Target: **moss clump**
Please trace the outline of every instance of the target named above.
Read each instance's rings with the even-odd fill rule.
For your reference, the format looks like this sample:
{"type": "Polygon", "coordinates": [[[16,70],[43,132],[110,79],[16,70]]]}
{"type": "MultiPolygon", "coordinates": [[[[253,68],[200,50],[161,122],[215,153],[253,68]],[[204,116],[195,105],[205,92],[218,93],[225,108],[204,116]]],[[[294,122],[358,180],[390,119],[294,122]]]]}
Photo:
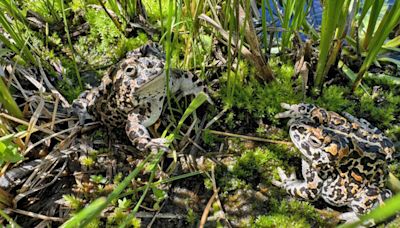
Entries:
{"type": "Polygon", "coordinates": [[[282,166],[281,160],[279,160],[277,155],[265,147],[258,147],[253,150],[248,150],[244,152],[234,165],[232,169],[232,174],[237,177],[244,180],[249,183],[258,183],[262,180],[271,181],[271,174],[275,171],[277,166],[282,166]]]}
{"type": "MultiPolygon", "coordinates": [[[[289,64],[278,66],[278,64],[272,61],[271,64],[277,77],[275,80],[267,84],[261,83],[255,79],[254,74],[256,73],[253,68],[241,63],[239,69],[238,77],[233,77],[229,78],[223,75],[221,83],[226,82],[226,85],[221,85],[222,100],[227,108],[235,107],[245,110],[256,118],[262,118],[266,117],[271,122],[276,123],[277,121],[274,117],[275,114],[281,111],[280,102],[291,103],[297,103],[301,102],[301,96],[292,88],[301,85],[299,81],[292,82],[291,78],[293,74],[293,66],[289,64]],[[233,90],[229,88],[233,86],[233,90]],[[249,79],[246,78],[250,75],[249,79]]],[[[231,74],[236,75],[232,71],[231,74]]]]}
{"type": "Polygon", "coordinates": [[[145,7],[147,13],[149,18],[152,22],[154,22],[158,20],[162,20],[165,19],[168,12],[168,8],[169,4],[168,0],[161,0],[161,14],[160,11],[160,5],[159,0],[143,0],[142,2],[145,7]]]}
{"type": "Polygon", "coordinates": [[[315,100],[310,99],[312,98],[308,98],[307,101],[309,103],[313,103],[330,111],[341,112],[345,110],[348,112],[352,112],[353,108],[354,105],[347,99],[346,100],[345,94],[346,94],[350,93],[349,88],[340,86],[333,85],[324,89],[322,94],[315,100]]]}
{"type": "Polygon", "coordinates": [[[376,124],[376,127],[383,129],[391,127],[391,123],[397,119],[394,117],[399,115],[400,101],[400,96],[396,95],[395,96],[392,92],[380,91],[379,90],[374,92],[370,95],[365,93],[362,94],[360,100],[360,106],[359,111],[360,115],[358,116],[366,119],[372,123],[376,124]]]}
{"type": "Polygon", "coordinates": [[[271,198],[269,206],[272,209],[268,215],[262,215],[257,218],[252,226],[255,227],[324,227],[327,225],[324,221],[320,214],[316,211],[314,207],[307,202],[294,200],[290,201],[286,200],[279,201],[273,198],[271,198]]]}
{"type": "Polygon", "coordinates": [[[263,215],[258,217],[252,226],[253,227],[288,227],[299,228],[310,227],[310,226],[306,221],[304,218],[297,218],[293,216],[287,215],[277,214],[273,214],[275,215],[263,215]]]}
{"type": "Polygon", "coordinates": [[[93,64],[104,63],[104,58],[110,59],[114,59],[119,58],[118,53],[118,47],[123,46],[123,42],[125,42],[125,37],[118,29],[110,18],[104,11],[100,11],[95,9],[88,8],[85,14],[85,19],[88,23],[90,27],[90,31],[88,36],[81,36],[78,41],[77,46],[77,52],[81,54],[81,56],[85,56],[87,61],[89,61],[89,64],[93,64]]]}

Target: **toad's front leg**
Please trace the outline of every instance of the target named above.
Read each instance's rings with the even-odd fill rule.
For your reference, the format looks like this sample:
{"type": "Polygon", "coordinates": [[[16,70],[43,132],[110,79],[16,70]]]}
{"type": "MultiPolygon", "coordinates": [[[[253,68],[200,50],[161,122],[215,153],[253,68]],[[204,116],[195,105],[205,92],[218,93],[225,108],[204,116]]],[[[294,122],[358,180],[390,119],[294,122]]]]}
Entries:
{"type": "Polygon", "coordinates": [[[152,152],[156,152],[159,148],[165,151],[168,151],[167,140],[163,138],[158,138],[152,139],[147,129],[144,124],[148,121],[148,117],[141,115],[137,113],[130,113],[125,127],[126,133],[131,142],[136,146],[138,150],[143,151],[149,148],[152,152]]]}
{"type": "Polygon", "coordinates": [[[306,162],[303,159],[302,164],[302,173],[305,180],[300,180],[296,179],[295,173],[293,173],[288,177],[281,168],[278,168],[278,173],[280,177],[281,181],[273,180],[273,184],[286,190],[290,195],[312,201],[318,199],[320,195],[322,186],[323,185],[323,181],[318,175],[317,171],[313,168],[306,162]]]}

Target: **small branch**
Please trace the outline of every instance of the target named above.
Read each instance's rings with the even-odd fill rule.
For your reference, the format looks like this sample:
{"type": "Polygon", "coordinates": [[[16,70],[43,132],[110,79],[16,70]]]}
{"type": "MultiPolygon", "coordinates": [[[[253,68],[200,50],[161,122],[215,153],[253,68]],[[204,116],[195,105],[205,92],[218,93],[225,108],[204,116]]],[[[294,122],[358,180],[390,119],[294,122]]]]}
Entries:
{"type": "Polygon", "coordinates": [[[276,140],[274,140],[262,138],[251,136],[242,135],[230,133],[217,131],[213,130],[209,130],[209,133],[216,135],[220,135],[230,137],[234,137],[248,140],[264,142],[276,144],[282,144],[290,146],[294,144],[291,142],[276,140]]]}
{"type": "Polygon", "coordinates": [[[204,228],[205,223],[206,223],[209,212],[211,208],[212,204],[214,201],[218,193],[217,191],[214,191],[214,193],[209,200],[203,212],[199,226],[199,228],[204,228]]]}
{"type": "Polygon", "coordinates": [[[18,209],[14,209],[8,208],[6,210],[23,215],[43,220],[59,222],[63,222],[66,220],[63,218],[57,217],[53,217],[40,214],[31,212],[18,209]]]}

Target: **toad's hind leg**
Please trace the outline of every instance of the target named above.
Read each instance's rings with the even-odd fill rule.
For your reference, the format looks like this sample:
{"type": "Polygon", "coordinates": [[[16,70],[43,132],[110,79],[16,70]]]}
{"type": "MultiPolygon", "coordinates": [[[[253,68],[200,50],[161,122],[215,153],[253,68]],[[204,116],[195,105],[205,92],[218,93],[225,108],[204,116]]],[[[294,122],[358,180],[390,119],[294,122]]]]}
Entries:
{"type": "Polygon", "coordinates": [[[363,214],[367,213],[378,206],[384,203],[383,202],[383,201],[391,197],[392,195],[391,191],[387,189],[382,190],[375,186],[366,186],[363,191],[359,192],[354,199],[351,204],[351,209],[358,214],[363,214]]]}
{"type": "Polygon", "coordinates": [[[144,123],[148,123],[150,118],[140,114],[136,113],[130,113],[125,127],[126,133],[131,142],[136,146],[139,151],[144,151],[148,148],[153,152],[159,149],[166,150],[168,149],[166,144],[167,140],[163,138],[158,138],[152,139],[144,123]]]}
{"type": "MultiPolygon", "coordinates": [[[[381,190],[377,187],[373,186],[366,186],[363,191],[359,192],[351,203],[350,207],[353,208],[351,212],[342,213],[339,217],[340,220],[344,220],[347,223],[351,223],[359,220],[359,216],[365,214],[369,212],[373,209],[382,204],[384,200],[390,198],[392,194],[390,190],[386,189],[381,190]]],[[[372,219],[363,222],[363,225],[369,227],[375,225],[375,221],[372,219]]]]}
{"type": "Polygon", "coordinates": [[[346,112],[342,112],[343,116],[347,118],[349,121],[359,124],[361,128],[365,130],[369,133],[376,134],[380,134],[382,133],[381,130],[374,126],[369,122],[366,120],[362,118],[357,118],[350,114],[346,112]]]}

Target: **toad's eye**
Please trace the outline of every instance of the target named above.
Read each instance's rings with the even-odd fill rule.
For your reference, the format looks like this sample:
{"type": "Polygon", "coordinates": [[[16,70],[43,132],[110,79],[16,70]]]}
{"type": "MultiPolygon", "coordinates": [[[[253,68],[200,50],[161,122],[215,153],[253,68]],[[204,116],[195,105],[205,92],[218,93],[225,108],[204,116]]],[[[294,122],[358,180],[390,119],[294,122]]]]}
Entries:
{"type": "Polygon", "coordinates": [[[125,75],[131,77],[136,77],[137,73],[137,68],[134,66],[127,66],[125,69],[125,75]]]}
{"type": "Polygon", "coordinates": [[[319,139],[314,136],[310,136],[309,138],[309,142],[312,147],[317,148],[321,146],[322,144],[322,143],[319,139]]]}
{"type": "Polygon", "coordinates": [[[306,109],[305,106],[301,105],[299,108],[300,113],[305,113],[306,109]]]}

